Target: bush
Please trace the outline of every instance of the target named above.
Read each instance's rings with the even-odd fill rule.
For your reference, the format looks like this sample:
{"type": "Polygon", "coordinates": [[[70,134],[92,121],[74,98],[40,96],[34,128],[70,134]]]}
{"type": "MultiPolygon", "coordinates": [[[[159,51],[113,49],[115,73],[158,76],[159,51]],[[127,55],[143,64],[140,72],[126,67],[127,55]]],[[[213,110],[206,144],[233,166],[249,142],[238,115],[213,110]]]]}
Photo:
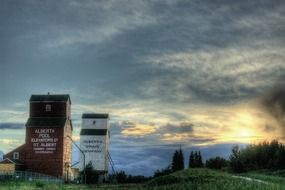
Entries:
{"type": "Polygon", "coordinates": [[[44,183],[40,182],[36,182],[36,187],[41,188],[42,188],[46,185],[44,183]]]}
{"type": "Polygon", "coordinates": [[[219,170],[227,166],[227,160],[223,158],[219,157],[214,157],[216,158],[210,158],[210,159],[206,161],[206,167],[208,168],[215,169],[219,170]]]}
{"type": "Polygon", "coordinates": [[[126,183],[127,181],[127,176],[124,171],[121,171],[116,174],[116,179],[118,183],[126,183]]]}
{"type": "MultiPolygon", "coordinates": [[[[98,183],[99,175],[99,173],[98,173],[94,170],[91,162],[90,162],[86,165],[85,169],[86,179],[86,183],[89,184],[94,184],[98,183]]],[[[80,175],[83,182],[84,182],[84,171],[80,172],[80,175]]]]}
{"type": "Polygon", "coordinates": [[[167,175],[171,173],[172,173],[172,171],[171,166],[167,166],[169,167],[164,168],[166,169],[156,170],[153,177],[157,177],[167,175]]]}
{"type": "Polygon", "coordinates": [[[111,179],[115,179],[117,183],[142,183],[147,181],[151,178],[150,177],[146,177],[141,175],[134,176],[130,175],[125,175],[127,174],[123,171],[120,171],[115,174],[109,175],[110,180],[111,179]]]}

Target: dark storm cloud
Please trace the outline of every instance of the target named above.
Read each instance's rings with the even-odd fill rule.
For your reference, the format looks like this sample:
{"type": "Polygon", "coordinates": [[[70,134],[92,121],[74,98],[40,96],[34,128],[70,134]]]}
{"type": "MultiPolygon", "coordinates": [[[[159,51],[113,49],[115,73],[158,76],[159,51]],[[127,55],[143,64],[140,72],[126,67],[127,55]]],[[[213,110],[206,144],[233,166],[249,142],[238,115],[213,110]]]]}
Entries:
{"type": "Polygon", "coordinates": [[[175,125],[170,123],[166,124],[168,125],[162,126],[159,128],[158,132],[163,134],[166,133],[174,134],[181,133],[189,133],[189,134],[193,133],[193,129],[194,125],[191,123],[182,123],[179,125],[175,125]]]}
{"type": "Polygon", "coordinates": [[[15,130],[19,129],[23,129],[25,125],[26,124],[18,123],[0,123],[0,130],[9,129],[15,129],[15,130]]]}
{"type": "MultiPolygon", "coordinates": [[[[172,19],[166,16],[166,20],[177,21],[175,27],[165,30],[173,32],[173,35],[167,35],[175,38],[171,44],[175,44],[181,42],[179,51],[177,51],[177,47],[163,46],[169,49],[157,52],[153,58],[149,62],[154,62],[156,67],[165,71],[156,73],[159,77],[149,83],[156,85],[148,88],[148,92],[155,94],[163,94],[160,99],[168,101],[180,100],[184,102],[199,100],[215,103],[216,102],[226,102],[234,100],[246,99],[254,96],[269,86],[278,77],[285,71],[283,64],[284,56],[284,47],[280,42],[284,40],[283,30],[284,32],[284,12],[283,14],[284,3],[279,2],[265,1],[261,3],[240,1],[236,1],[230,4],[224,3],[193,3],[184,9],[194,9],[194,11],[182,11],[172,19]],[[277,51],[269,51],[273,48],[277,48],[277,51]],[[271,28],[270,25],[276,25],[276,28],[271,28]],[[269,67],[265,70],[261,70],[262,67],[269,67]],[[189,46],[182,46],[183,42],[189,46]],[[194,19],[189,19],[192,15],[194,19]]],[[[165,36],[160,34],[159,40],[165,36]]]]}
{"type": "MultiPolygon", "coordinates": [[[[149,134],[150,135],[156,133],[160,134],[162,135],[167,133],[170,134],[174,134],[185,133],[192,134],[194,125],[191,123],[186,123],[174,124],[168,123],[168,124],[161,126],[157,127],[153,133],[149,134]]],[[[135,130],[136,128],[136,124],[131,122],[125,121],[121,123],[112,123],[111,122],[110,129],[111,134],[115,135],[122,134],[120,133],[124,130],[135,130]]]]}
{"type": "Polygon", "coordinates": [[[168,71],[168,73],[152,82],[155,86],[149,88],[150,93],[165,94],[172,94],[169,96],[162,96],[170,101],[176,99],[185,102],[202,100],[210,103],[221,102],[227,103],[228,101],[247,99],[261,94],[264,90],[269,88],[276,80],[282,76],[285,71],[285,67],[283,63],[284,58],[284,48],[279,48],[273,51],[266,47],[260,47],[258,51],[250,48],[248,50],[240,49],[228,49],[222,50],[212,49],[212,51],[204,50],[197,52],[190,51],[188,52],[164,54],[160,56],[155,56],[150,58],[149,63],[155,67],[168,71]]]}
{"type": "Polygon", "coordinates": [[[285,86],[283,85],[279,85],[274,88],[263,97],[262,102],[263,105],[265,110],[269,113],[277,120],[281,127],[284,127],[285,125],[285,86]]]}
{"type": "Polygon", "coordinates": [[[272,132],[276,130],[276,128],[275,127],[270,125],[271,124],[266,124],[264,127],[264,131],[267,132],[272,132]]]}

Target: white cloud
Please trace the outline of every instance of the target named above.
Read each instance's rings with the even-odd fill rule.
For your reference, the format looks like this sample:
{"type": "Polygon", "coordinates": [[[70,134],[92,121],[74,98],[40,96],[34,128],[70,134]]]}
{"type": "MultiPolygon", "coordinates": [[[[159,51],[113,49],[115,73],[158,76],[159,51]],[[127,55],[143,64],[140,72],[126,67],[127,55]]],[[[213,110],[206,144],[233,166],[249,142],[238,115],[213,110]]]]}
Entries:
{"type": "Polygon", "coordinates": [[[0,122],[3,123],[7,123],[9,122],[16,123],[14,122],[18,123],[22,123],[26,122],[26,121],[28,117],[28,111],[24,111],[10,110],[0,110],[0,122]]]}
{"type": "MultiPolygon", "coordinates": [[[[167,70],[172,78],[173,85],[170,84],[168,88],[172,92],[185,90],[191,97],[191,91],[197,95],[218,98],[226,100],[228,98],[240,98],[248,96],[248,95],[253,96],[257,93],[261,92],[276,82],[281,77],[284,75],[285,67],[285,50],[281,47],[268,47],[246,48],[238,48],[217,49],[211,48],[204,50],[168,53],[164,53],[157,55],[147,57],[145,62],[163,70],[167,70]]],[[[151,86],[150,89],[160,89],[159,85],[165,86],[160,79],[152,84],[159,86],[151,86]]]]}
{"type": "MultiPolygon", "coordinates": [[[[75,19],[83,23],[76,23],[76,27],[72,26],[62,27],[57,26],[52,30],[58,35],[55,39],[48,42],[47,47],[60,47],[79,44],[84,44],[88,45],[93,44],[98,44],[109,40],[113,38],[113,37],[126,31],[156,23],[156,18],[151,14],[149,4],[144,1],[129,1],[122,0],[118,1],[75,1],[71,2],[67,8],[76,13],[77,17],[75,19]]],[[[65,14],[69,14],[68,10],[65,14]]]]}

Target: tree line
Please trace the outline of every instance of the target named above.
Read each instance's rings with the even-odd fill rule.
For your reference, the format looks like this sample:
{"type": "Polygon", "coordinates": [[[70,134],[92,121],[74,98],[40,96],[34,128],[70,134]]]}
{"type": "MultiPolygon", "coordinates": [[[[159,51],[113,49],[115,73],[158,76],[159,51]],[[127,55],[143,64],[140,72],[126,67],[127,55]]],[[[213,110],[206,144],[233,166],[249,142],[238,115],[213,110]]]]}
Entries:
{"type": "MultiPolygon", "coordinates": [[[[222,169],[227,171],[236,172],[236,173],[264,169],[272,170],[272,171],[276,170],[285,169],[285,146],[281,143],[276,140],[269,142],[265,141],[257,144],[251,144],[241,149],[237,144],[233,146],[231,154],[228,159],[223,158],[218,156],[216,157],[210,158],[203,163],[202,155],[200,151],[191,151],[189,157],[188,168],[199,168],[204,167],[212,169],[220,170],[222,169]]],[[[158,170],[154,173],[154,177],[168,174],[172,172],[178,171],[184,169],[184,158],[182,149],[180,148],[173,153],[171,165],[163,169],[158,170]]]]}
{"type": "MultiPolygon", "coordinates": [[[[275,170],[285,169],[285,146],[281,143],[276,140],[269,142],[264,142],[256,144],[251,144],[241,149],[237,144],[233,146],[231,154],[228,159],[223,158],[218,156],[216,157],[210,158],[204,162],[200,151],[191,151],[188,160],[188,168],[200,168],[204,167],[212,169],[220,170],[222,169],[228,171],[239,173],[240,172],[245,172],[255,170],[266,169],[274,171],[275,170]]],[[[155,171],[153,177],[157,177],[165,175],[181,170],[185,170],[185,163],[183,151],[182,151],[181,147],[175,151],[172,155],[172,160],[170,164],[165,168],[155,171]]],[[[151,179],[150,177],[138,176],[127,175],[122,171],[117,173],[109,178],[115,178],[118,183],[140,183],[145,181],[151,179]]],[[[93,169],[91,164],[86,165],[87,183],[93,183],[98,181],[98,175],[93,169]]]]}
{"type": "MultiPolygon", "coordinates": [[[[120,171],[113,174],[110,174],[107,179],[102,179],[101,183],[117,183],[121,184],[126,183],[142,183],[152,178],[140,175],[127,175],[124,171],[120,171]]],[[[81,170],[78,181],[79,180],[82,183],[86,182],[88,184],[96,184],[100,182],[99,177],[100,179],[100,172],[96,171],[93,166],[91,162],[90,162],[86,165],[85,170],[85,175],[83,170],[82,172],[81,170]]]]}
{"type": "Polygon", "coordinates": [[[274,170],[285,169],[285,146],[276,140],[274,140],[270,142],[264,142],[256,144],[252,144],[242,149],[238,146],[237,145],[233,147],[231,157],[230,155],[229,164],[230,169],[234,172],[243,172],[255,170],[265,169],[274,170]]]}

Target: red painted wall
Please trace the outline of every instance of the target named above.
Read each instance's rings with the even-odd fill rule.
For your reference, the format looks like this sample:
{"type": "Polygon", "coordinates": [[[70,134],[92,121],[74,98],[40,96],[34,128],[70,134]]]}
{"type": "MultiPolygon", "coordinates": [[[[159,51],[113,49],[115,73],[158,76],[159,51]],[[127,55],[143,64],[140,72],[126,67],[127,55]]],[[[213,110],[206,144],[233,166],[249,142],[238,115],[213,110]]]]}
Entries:
{"type": "Polygon", "coordinates": [[[30,105],[30,117],[67,117],[68,115],[67,107],[66,102],[31,102],[30,105]],[[46,105],[49,104],[51,105],[51,111],[49,112],[46,111],[46,105]]]}
{"type": "Polygon", "coordinates": [[[26,129],[26,155],[25,164],[27,169],[34,172],[44,173],[50,175],[60,177],[58,176],[63,176],[63,128],[55,127],[30,127],[26,129]]]}

